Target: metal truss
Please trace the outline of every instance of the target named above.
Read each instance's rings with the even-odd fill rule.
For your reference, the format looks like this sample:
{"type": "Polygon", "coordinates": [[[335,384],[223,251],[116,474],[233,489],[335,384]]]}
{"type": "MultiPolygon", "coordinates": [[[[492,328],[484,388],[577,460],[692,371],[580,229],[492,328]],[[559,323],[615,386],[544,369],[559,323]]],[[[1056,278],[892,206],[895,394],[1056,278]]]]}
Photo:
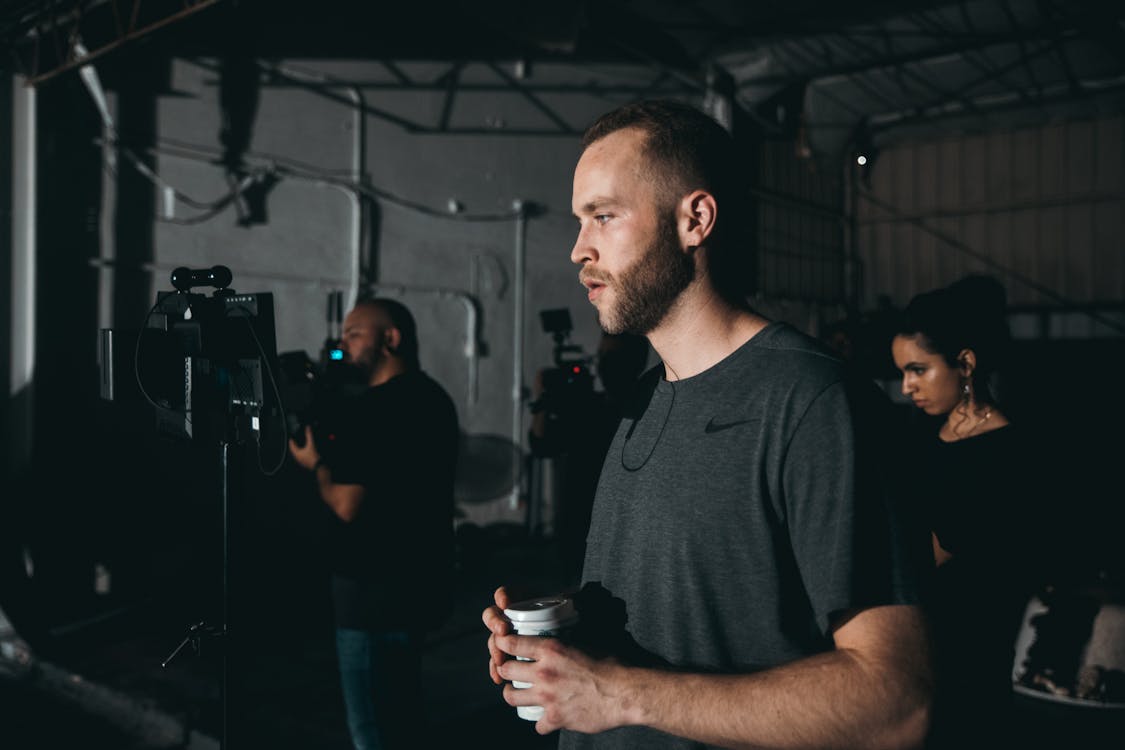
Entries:
{"type": "Polygon", "coordinates": [[[0,31],[0,41],[11,51],[16,70],[32,85],[40,84],[64,72],[89,63],[128,43],[225,1],[223,0],[39,0],[15,4],[5,10],[0,31]]]}

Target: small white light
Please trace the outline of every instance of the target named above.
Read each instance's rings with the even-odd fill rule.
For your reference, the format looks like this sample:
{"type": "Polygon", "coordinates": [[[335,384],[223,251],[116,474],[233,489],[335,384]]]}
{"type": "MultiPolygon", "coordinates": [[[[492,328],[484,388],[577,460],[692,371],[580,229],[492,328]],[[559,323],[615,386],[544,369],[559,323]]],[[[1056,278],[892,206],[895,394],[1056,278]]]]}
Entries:
{"type": "Polygon", "coordinates": [[[860,166],[865,166],[868,160],[866,156],[862,154],[857,156],[856,162],[860,166]]]}

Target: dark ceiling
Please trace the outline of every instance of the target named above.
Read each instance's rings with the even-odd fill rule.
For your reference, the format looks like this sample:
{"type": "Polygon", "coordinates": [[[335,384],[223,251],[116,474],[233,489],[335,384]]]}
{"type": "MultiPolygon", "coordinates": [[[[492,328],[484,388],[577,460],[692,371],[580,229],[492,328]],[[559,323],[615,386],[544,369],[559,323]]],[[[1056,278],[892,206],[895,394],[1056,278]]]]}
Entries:
{"type": "MultiPolygon", "coordinates": [[[[426,0],[392,4],[338,0],[16,0],[0,4],[0,40],[12,53],[9,66],[40,85],[78,66],[80,59],[119,63],[142,49],[180,56],[251,56],[262,59],[313,58],[446,61],[450,62],[510,60],[640,64],[652,68],[652,78],[634,94],[719,92],[728,95],[770,134],[800,139],[815,153],[836,154],[858,145],[881,144],[909,134],[968,131],[1125,111],[1125,4],[1071,0],[860,0],[850,3],[798,0],[747,2],[732,0],[628,0],[524,2],[509,0],[426,0]],[[80,39],[87,58],[75,52],[80,39]]],[[[511,82],[527,95],[535,97],[535,83],[511,82]]],[[[419,84],[403,76],[401,86],[406,90],[419,84]]]]}

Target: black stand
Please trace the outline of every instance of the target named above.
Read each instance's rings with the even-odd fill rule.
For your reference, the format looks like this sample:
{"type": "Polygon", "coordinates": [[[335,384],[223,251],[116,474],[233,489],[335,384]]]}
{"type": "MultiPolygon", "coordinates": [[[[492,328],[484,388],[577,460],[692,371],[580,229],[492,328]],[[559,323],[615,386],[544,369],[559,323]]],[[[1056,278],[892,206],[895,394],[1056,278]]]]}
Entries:
{"type": "MultiPolygon", "coordinates": [[[[164,326],[175,345],[177,367],[184,362],[183,392],[169,393],[169,403],[182,403],[185,411],[169,410],[184,418],[175,436],[204,443],[213,440],[218,444],[222,525],[221,622],[213,626],[202,620],[190,626],[186,636],[162,664],[165,668],[189,643],[198,655],[205,637],[222,638],[220,685],[220,749],[228,750],[232,728],[230,711],[232,676],[239,674],[231,668],[232,657],[244,642],[231,627],[232,535],[233,510],[242,506],[232,496],[232,476],[239,482],[246,480],[238,458],[248,437],[255,436],[265,399],[261,381],[262,368],[270,372],[270,359],[276,356],[272,294],[238,295],[229,285],[233,279],[229,269],[221,265],[206,269],[177,268],[170,279],[177,293],[160,295],[149,316],[159,308],[165,317],[164,326]],[[189,293],[193,287],[210,285],[217,288],[210,298],[189,293]]],[[[135,351],[135,365],[142,392],[138,357],[135,351]]],[[[160,406],[145,394],[151,404],[160,406]]],[[[242,744],[240,735],[234,745],[242,744]]]]}
{"type": "MultiPolygon", "coordinates": [[[[232,517],[231,470],[232,463],[231,452],[232,446],[239,443],[236,435],[233,443],[229,436],[224,436],[219,443],[220,485],[219,489],[222,507],[222,574],[221,623],[214,625],[201,621],[190,626],[186,635],[176,648],[160,665],[166,668],[188,644],[197,655],[202,654],[202,641],[207,638],[222,638],[220,682],[221,723],[220,728],[220,750],[229,750],[230,730],[229,722],[230,682],[230,656],[233,649],[230,626],[231,522],[232,517]]],[[[230,432],[238,433],[236,428],[230,432]]]]}

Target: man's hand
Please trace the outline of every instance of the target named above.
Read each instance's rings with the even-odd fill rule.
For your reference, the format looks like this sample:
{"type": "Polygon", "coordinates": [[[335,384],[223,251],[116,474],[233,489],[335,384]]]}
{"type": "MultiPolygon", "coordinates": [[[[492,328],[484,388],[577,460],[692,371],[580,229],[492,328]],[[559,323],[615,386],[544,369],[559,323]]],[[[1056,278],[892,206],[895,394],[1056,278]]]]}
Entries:
{"type": "Polygon", "coordinates": [[[492,680],[495,684],[501,684],[503,680],[498,671],[499,666],[510,657],[496,646],[496,638],[509,634],[512,630],[510,622],[504,614],[503,609],[507,608],[511,602],[506,588],[500,587],[494,593],[495,606],[487,608],[482,615],[482,620],[491,633],[488,640],[489,660],[489,673],[492,680]]]}
{"type": "Polygon", "coordinates": [[[298,464],[307,470],[312,471],[315,467],[320,459],[320,455],[315,444],[311,426],[306,425],[305,430],[305,441],[303,446],[299,446],[294,440],[289,439],[289,451],[298,464]]]}
{"type": "Polygon", "coordinates": [[[502,610],[508,606],[510,597],[503,587],[494,594],[496,605],[485,610],[482,619],[491,632],[488,642],[490,675],[496,684],[514,681],[530,683],[532,687],[518,689],[509,684],[504,685],[504,700],[512,706],[542,706],[545,714],[536,724],[536,732],[546,734],[561,728],[587,733],[601,732],[624,724],[631,701],[626,699],[624,668],[614,662],[596,660],[554,638],[515,635],[502,610]],[[517,661],[516,655],[532,661],[517,661]]]}
{"type": "Polygon", "coordinates": [[[507,683],[503,691],[505,701],[513,706],[543,706],[543,716],[536,724],[536,732],[546,734],[562,728],[585,733],[598,733],[623,725],[632,702],[625,688],[625,669],[614,662],[596,660],[552,637],[504,635],[495,637],[495,644],[503,652],[527,658],[532,661],[505,660],[497,669],[499,676],[506,681],[518,681],[532,684],[529,688],[518,689],[507,683]]]}

